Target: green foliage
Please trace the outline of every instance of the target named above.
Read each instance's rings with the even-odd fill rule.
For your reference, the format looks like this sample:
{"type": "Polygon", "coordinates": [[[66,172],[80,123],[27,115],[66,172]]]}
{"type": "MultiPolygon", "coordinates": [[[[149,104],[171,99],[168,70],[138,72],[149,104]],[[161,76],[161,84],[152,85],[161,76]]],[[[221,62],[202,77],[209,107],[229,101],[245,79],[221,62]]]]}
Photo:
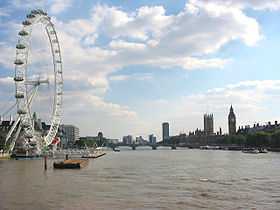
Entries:
{"type": "Polygon", "coordinates": [[[277,130],[273,133],[272,133],[271,137],[270,142],[271,147],[280,147],[280,130],[277,130]]]}
{"type": "Polygon", "coordinates": [[[109,141],[105,138],[99,139],[101,138],[95,137],[97,138],[87,139],[81,139],[75,142],[75,145],[80,148],[91,147],[96,147],[107,146],[108,142],[109,141]]]}
{"type": "Polygon", "coordinates": [[[226,136],[224,140],[225,144],[233,144],[241,146],[245,145],[246,141],[246,137],[243,135],[235,135],[231,136],[226,136]]]}
{"type": "Polygon", "coordinates": [[[252,133],[254,134],[249,134],[247,135],[246,146],[255,147],[264,147],[269,146],[270,138],[271,134],[267,132],[261,131],[260,132],[252,133]]]}

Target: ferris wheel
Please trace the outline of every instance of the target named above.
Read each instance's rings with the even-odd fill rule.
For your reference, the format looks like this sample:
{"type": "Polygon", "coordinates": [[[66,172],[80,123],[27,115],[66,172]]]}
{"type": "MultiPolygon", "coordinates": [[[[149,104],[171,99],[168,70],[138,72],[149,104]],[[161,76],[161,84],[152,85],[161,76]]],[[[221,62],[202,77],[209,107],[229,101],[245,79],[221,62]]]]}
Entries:
{"type": "Polygon", "coordinates": [[[15,66],[15,73],[14,77],[15,87],[15,95],[16,101],[17,117],[6,138],[5,144],[8,145],[6,150],[10,153],[13,151],[16,142],[19,138],[23,139],[26,148],[35,146],[39,151],[43,147],[51,144],[57,133],[61,121],[62,103],[63,87],[62,64],[62,60],[59,42],[55,28],[48,15],[44,11],[37,9],[38,10],[33,10],[27,15],[27,19],[22,22],[22,28],[18,34],[18,42],[16,45],[16,58],[14,62],[15,66]],[[49,129],[45,135],[38,135],[35,130],[34,126],[34,122],[32,118],[32,104],[35,99],[40,85],[49,84],[49,79],[40,79],[40,77],[36,79],[28,74],[28,58],[30,52],[32,28],[38,24],[42,24],[48,36],[51,53],[53,70],[52,75],[54,88],[51,95],[52,99],[52,108],[51,113],[48,113],[50,117],[50,125],[49,129]]]}

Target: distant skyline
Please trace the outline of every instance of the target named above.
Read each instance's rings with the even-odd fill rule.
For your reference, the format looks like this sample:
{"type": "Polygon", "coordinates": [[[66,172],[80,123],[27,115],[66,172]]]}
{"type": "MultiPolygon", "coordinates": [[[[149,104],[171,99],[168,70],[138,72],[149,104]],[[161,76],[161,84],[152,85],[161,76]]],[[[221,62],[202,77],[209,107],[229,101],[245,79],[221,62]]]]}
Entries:
{"type": "MultiPolygon", "coordinates": [[[[162,135],[162,122],[169,122],[171,135],[193,131],[197,128],[203,128],[203,113],[214,113],[214,132],[222,126],[223,132],[228,132],[228,114],[231,103],[236,114],[237,126],[271,121],[280,120],[280,61],[279,57],[280,41],[280,0],[178,0],[175,4],[173,0],[137,1],[106,0],[100,1],[58,0],[44,1],[20,0],[0,1],[0,115],[14,100],[14,84],[13,84],[15,49],[17,34],[26,15],[31,9],[39,7],[47,11],[55,25],[61,45],[64,65],[64,86],[63,124],[76,124],[80,129],[81,136],[95,135],[101,130],[106,137],[120,138],[125,135],[143,136],[147,139],[149,134],[155,134],[159,140],[162,135]]],[[[50,74],[51,64],[46,36],[38,26],[33,32],[31,60],[31,71],[41,70],[40,74],[50,74]]],[[[41,95],[41,102],[33,106],[43,119],[48,113],[46,105],[49,99],[41,95]]]]}

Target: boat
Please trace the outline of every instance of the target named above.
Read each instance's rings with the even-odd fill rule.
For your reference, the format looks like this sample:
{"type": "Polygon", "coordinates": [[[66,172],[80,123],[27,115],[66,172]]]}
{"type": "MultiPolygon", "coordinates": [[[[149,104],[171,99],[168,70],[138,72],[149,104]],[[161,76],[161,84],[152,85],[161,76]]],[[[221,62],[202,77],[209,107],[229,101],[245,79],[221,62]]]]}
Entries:
{"type": "Polygon", "coordinates": [[[118,148],[114,148],[113,151],[116,152],[120,152],[120,149],[118,148]]]}
{"type": "Polygon", "coordinates": [[[203,150],[218,150],[222,149],[218,146],[211,146],[208,145],[204,146],[200,146],[200,149],[203,150]]]}
{"type": "Polygon", "coordinates": [[[264,148],[260,148],[259,151],[259,153],[268,153],[268,150],[264,148]]]}
{"type": "Polygon", "coordinates": [[[53,163],[53,167],[56,169],[80,169],[86,166],[87,165],[89,160],[87,159],[67,159],[67,160],[56,162],[53,163]]]}
{"type": "Polygon", "coordinates": [[[246,148],[241,151],[244,153],[252,154],[256,154],[260,153],[258,149],[250,148],[246,148]]]}

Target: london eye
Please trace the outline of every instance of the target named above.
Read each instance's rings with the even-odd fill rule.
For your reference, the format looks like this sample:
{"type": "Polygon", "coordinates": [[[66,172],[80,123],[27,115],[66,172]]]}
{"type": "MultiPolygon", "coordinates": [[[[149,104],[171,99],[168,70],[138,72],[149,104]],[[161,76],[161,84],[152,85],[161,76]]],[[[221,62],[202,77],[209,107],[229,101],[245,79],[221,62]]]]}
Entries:
{"type": "Polygon", "coordinates": [[[51,21],[51,18],[42,10],[38,9],[32,11],[26,15],[26,19],[22,23],[22,28],[18,34],[18,41],[16,45],[16,57],[14,62],[15,68],[14,78],[15,88],[16,110],[16,114],[17,116],[15,121],[8,133],[5,142],[6,153],[12,153],[17,141],[21,141],[23,146],[27,151],[31,149],[41,153],[42,148],[50,145],[57,134],[61,119],[63,87],[62,60],[60,46],[54,25],[51,21]],[[50,112],[48,114],[50,118],[49,128],[45,134],[36,132],[35,125],[32,115],[33,112],[32,107],[37,95],[40,91],[39,87],[50,83],[50,78],[45,78],[43,79],[39,76],[34,75],[30,70],[29,72],[31,43],[32,30],[37,24],[41,24],[48,38],[48,42],[52,59],[51,61],[53,69],[51,75],[53,86],[50,96],[52,102],[50,112]]]}

